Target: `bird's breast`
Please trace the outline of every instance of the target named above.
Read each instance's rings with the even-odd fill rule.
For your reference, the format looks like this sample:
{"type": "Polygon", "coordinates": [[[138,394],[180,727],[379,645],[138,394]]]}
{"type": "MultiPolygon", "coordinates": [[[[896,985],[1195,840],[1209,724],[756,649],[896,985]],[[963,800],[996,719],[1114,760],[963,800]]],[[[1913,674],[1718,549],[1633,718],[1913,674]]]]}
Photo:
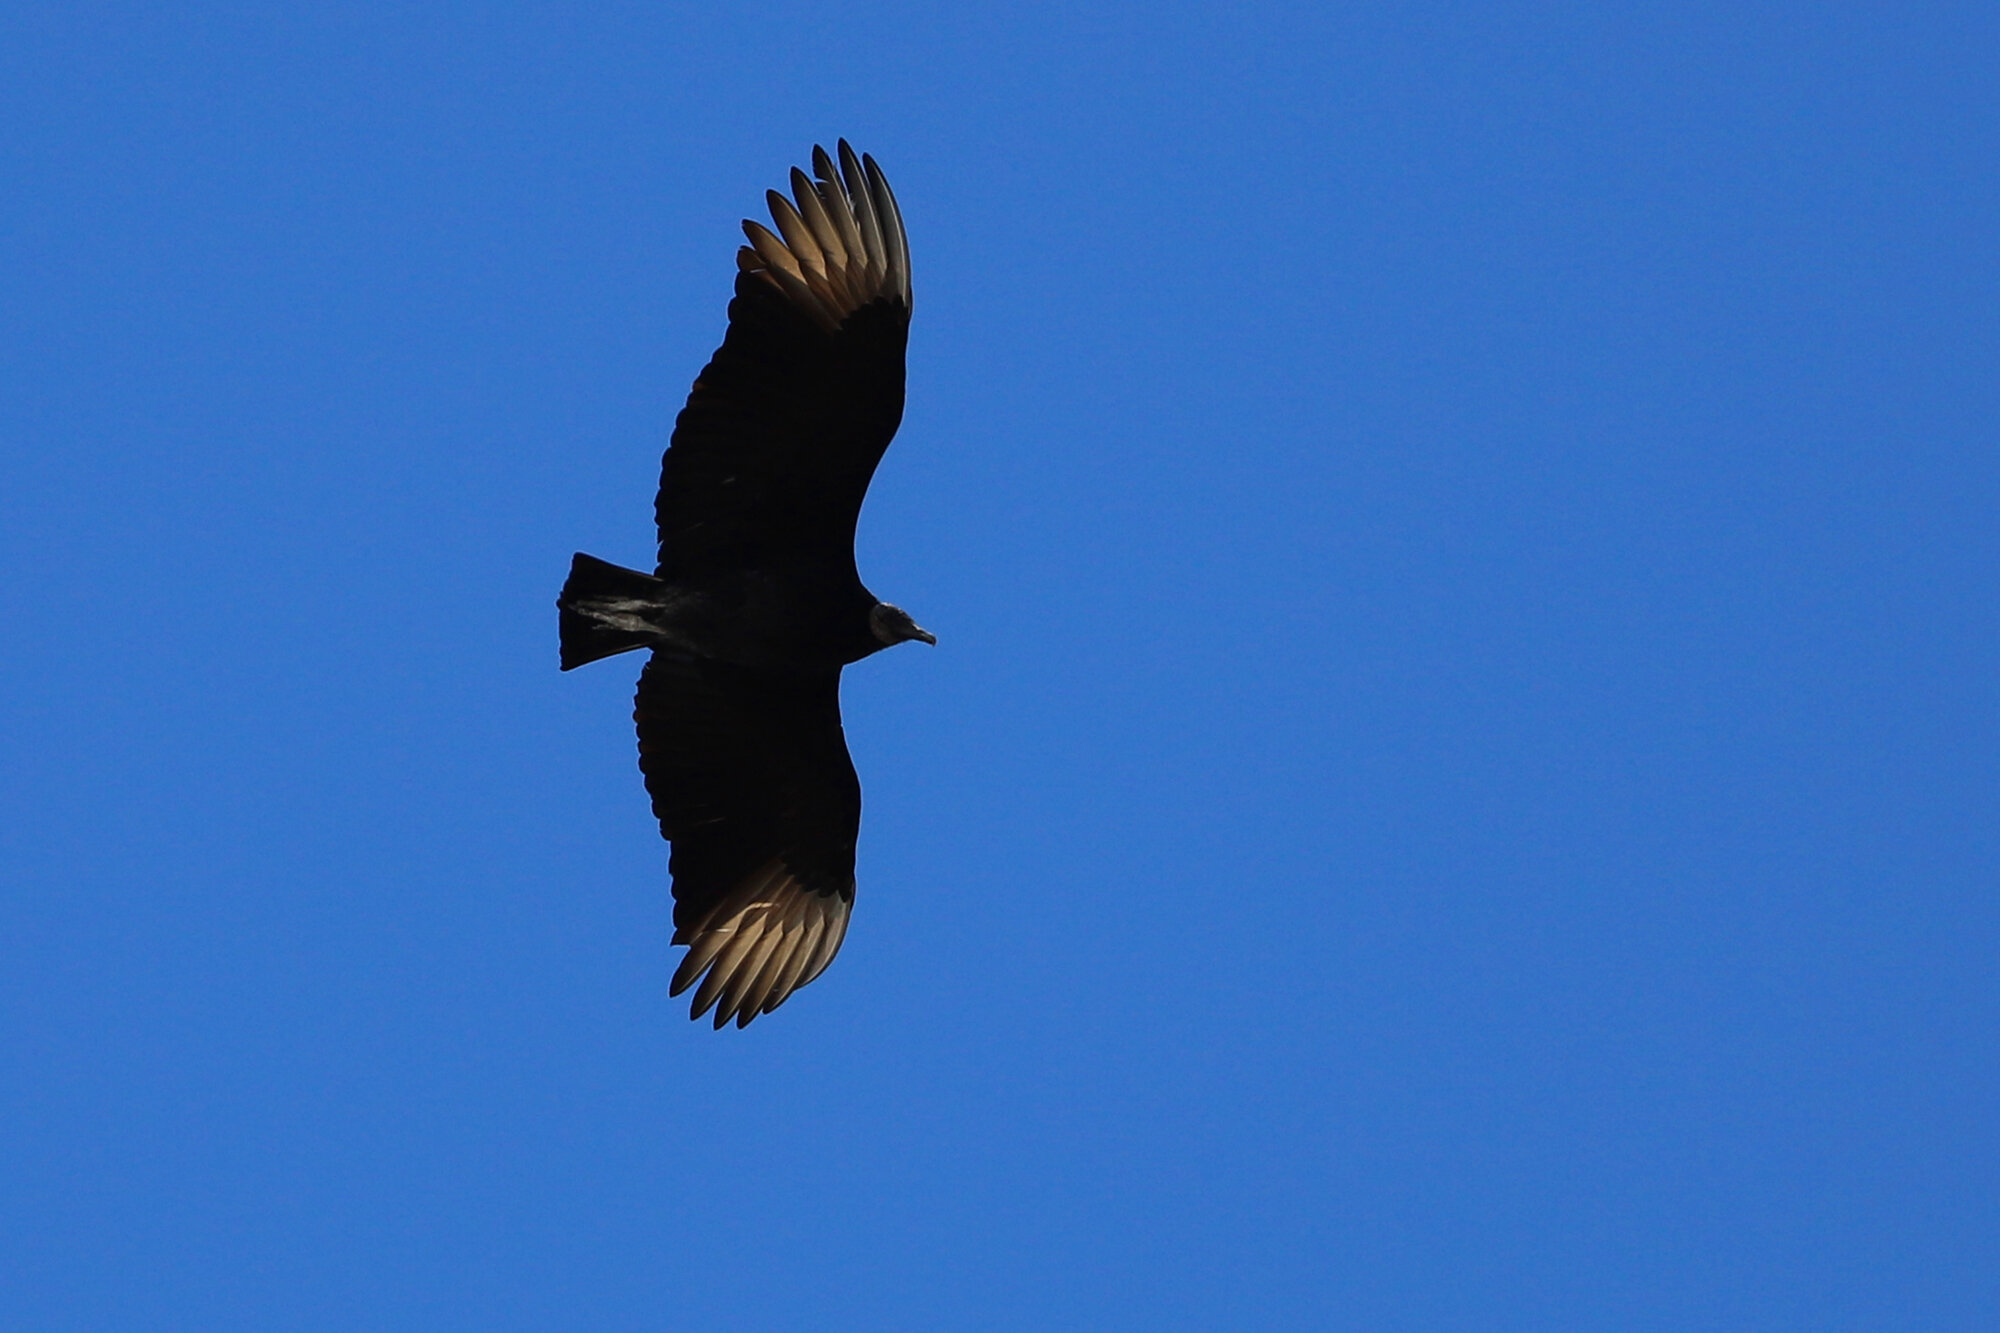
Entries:
{"type": "Polygon", "coordinates": [[[749,570],[699,582],[691,586],[681,636],[698,654],[767,671],[825,670],[860,659],[876,646],[866,624],[867,609],[874,602],[856,582],[848,589],[835,580],[783,570],[749,570]]]}

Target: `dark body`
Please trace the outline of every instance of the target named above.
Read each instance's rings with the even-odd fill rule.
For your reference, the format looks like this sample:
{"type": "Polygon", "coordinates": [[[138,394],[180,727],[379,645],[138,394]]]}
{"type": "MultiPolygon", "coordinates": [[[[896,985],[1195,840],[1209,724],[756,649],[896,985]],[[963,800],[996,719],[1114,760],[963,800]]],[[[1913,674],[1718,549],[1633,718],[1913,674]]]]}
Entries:
{"type": "Polygon", "coordinates": [[[836,332],[825,331],[760,277],[739,274],[725,341],[697,379],[665,455],[655,512],[660,538],[657,577],[713,598],[717,649],[745,654],[746,663],[780,671],[845,665],[885,646],[869,629],[868,616],[878,600],[861,582],[854,558],[855,529],[867,487],[902,418],[909,308],[881,298],[849,315],[836,332]]]}
{"type": "Polygon", "coordinates": [[[844,742],[837,698],[842,667],[907,638],[936,641],[862,585],[853,554],[856,520],[871,477],[901,420],[910,307],[907,253],[898,212],[878,169],[841,144],[841,170],[816,149],[817,182],[794,172],[796,206],[773,192],[772,207],[785,239],[749,222],[724,341],[695,382],[665,454],[656,506],[659,558],[652,577],[579,555],[560,599],[564,669],[631,648],[652,648],[635,700],[640,762],[662,834],[672,843],[675,943],[690,946],[673,985],[675,994],[701,977],[694,1014],[716,1004],[716,1024],[746,1024],[819,974],[839,947],[852,903],[861,791],[844,742]]]}

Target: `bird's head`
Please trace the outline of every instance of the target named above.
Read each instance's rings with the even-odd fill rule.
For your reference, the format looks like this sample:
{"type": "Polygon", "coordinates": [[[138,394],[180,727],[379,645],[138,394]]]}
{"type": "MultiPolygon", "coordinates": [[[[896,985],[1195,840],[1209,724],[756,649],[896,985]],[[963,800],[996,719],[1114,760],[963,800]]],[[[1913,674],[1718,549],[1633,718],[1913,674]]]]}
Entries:
{"type": "Polygon", "coordinates": [[[892,604],[877,602],[869,613],[869,626],[874,636],[886,647],[910,640],[918,640],[934,646],[937,641],[934,635],[918,626],[906,611],[892,604]]]}

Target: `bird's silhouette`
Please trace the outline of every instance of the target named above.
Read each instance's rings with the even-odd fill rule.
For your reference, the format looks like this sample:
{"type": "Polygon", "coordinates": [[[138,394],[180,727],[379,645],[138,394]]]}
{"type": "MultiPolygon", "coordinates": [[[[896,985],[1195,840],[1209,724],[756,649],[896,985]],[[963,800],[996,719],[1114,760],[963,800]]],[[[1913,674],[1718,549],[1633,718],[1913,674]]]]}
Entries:
{"type": "Polygon", "coordinates": [[[695,986],[693,1018],[714,1007],[714,1026],[745,1025],[820,975],[842,945],[854,898],[860,788],[843,736],[837,693],[842,667],[898,642],[936,639],[861,583],[853,543],[864,492],[903,415],[906,343],[912,306],[908,248],[900,210],[879,167],[841,141],[835,157],[815,147],[812,178],[794,168],[790,195],[767,193],[776,232],[747,220],[725,340],[695,381],[665,454],[657,500],[658,564],[651,576],[578,553],[558,601],[563,670],[631,649],[651,649],[635,699],[640,765],[671,857],[676,945],[687,945],[671,993],[695,986]]]}

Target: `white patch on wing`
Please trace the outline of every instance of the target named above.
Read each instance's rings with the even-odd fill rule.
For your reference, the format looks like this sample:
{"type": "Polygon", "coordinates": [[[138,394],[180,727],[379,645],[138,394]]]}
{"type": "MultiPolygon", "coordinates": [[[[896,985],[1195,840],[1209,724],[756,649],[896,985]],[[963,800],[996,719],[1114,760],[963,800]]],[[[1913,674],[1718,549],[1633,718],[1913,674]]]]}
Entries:
{"type": "Polygon", "coordinates": [[[741,1028],[759,1014],[773,1011],[793,992],[815,979],[829,965],[844,939],[852,904],[838,895],[825,895],[807,890],[782,862],[774,861],[757,870],[692,928],[679,933],[674,941],[689,946],[671,982],[670,994],[677,996],[699,979],[690,1014],[695,1019],[715,1005],[714,1025],[718,1030],[733,1018],[741,1028]]]}
{"type": "Polygon", "coordinates": [[[777,233],[749,219],[742,225],[751,244],[738,251],[739,268],[765,278],[823,327],[833,331],[856,309],[878,299],[898,300],[907,309],[911,304],[909,251],[901,214],[884,176],[871,157],[857,156],[844,140],[838,144],[839,169],[822,147],[813,149],[816,182],[795,167],[790,175],[794,199],[772,190],[766,193],[777,233]]]}

